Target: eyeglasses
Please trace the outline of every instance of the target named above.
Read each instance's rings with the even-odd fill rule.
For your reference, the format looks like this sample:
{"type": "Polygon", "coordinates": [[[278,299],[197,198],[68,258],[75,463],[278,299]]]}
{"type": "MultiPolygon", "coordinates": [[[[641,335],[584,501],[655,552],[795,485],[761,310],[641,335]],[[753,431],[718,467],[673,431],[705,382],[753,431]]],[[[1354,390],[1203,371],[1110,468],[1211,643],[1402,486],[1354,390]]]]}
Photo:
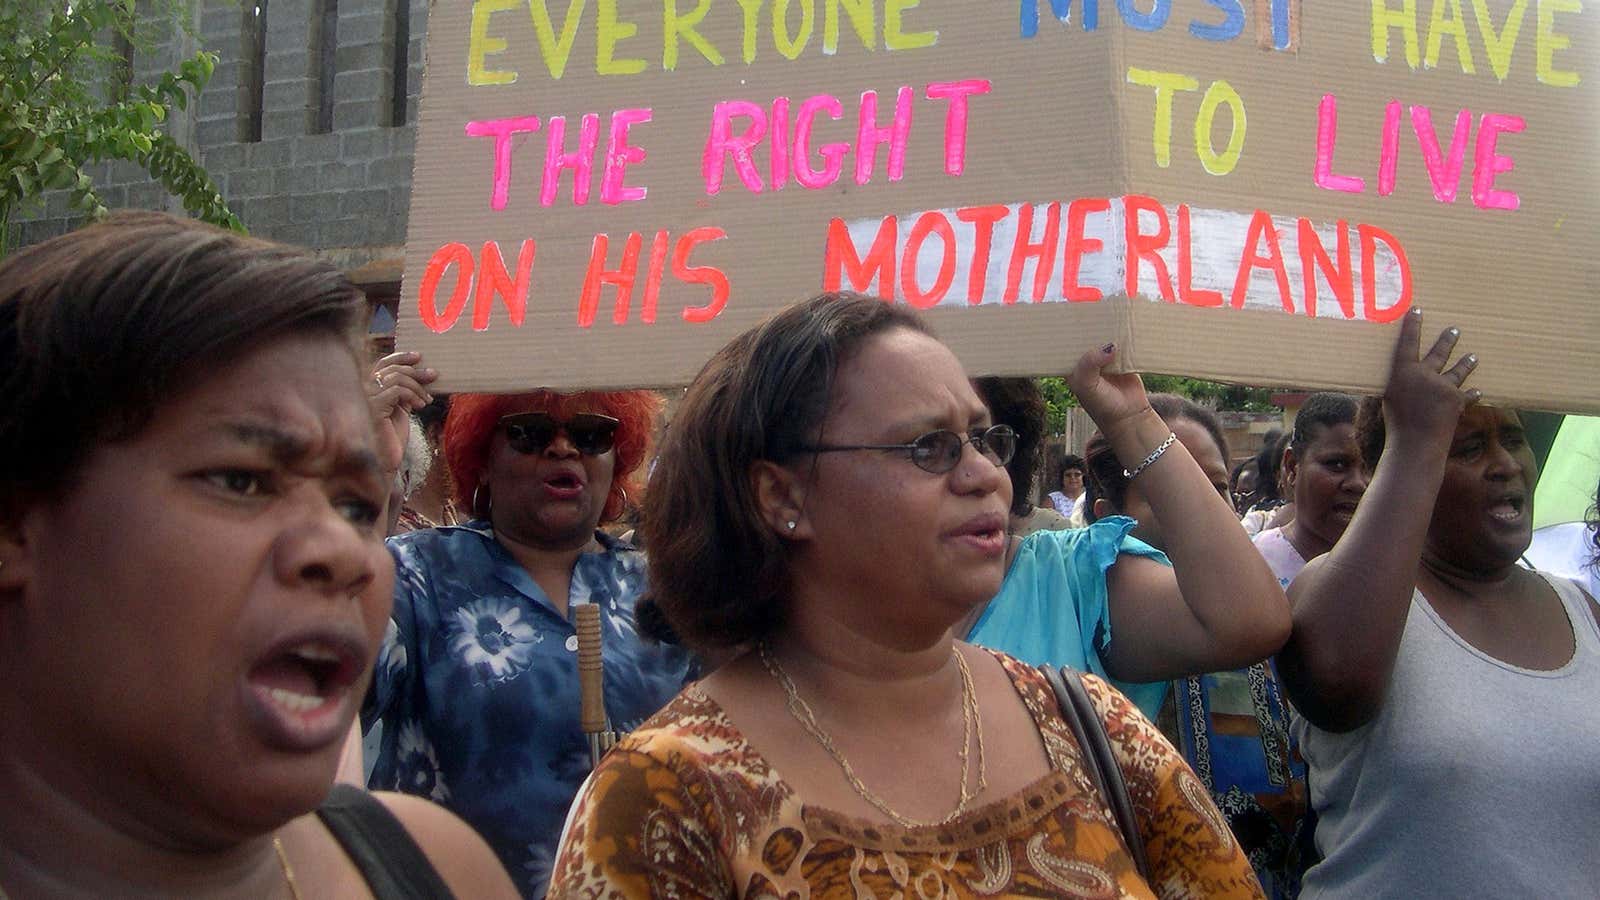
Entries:
{"type": "Polygon", "coordinates": [[[1013,457],[1016,447],[1016,433],[1010,426],[997,425],[989,428],[974,428],[965,436],[953,431],[941,429],[924,434],[907,444],[871,445],[832,445],[806,446],[797,448],[804,452],[817,453],[868,450],[893,451],[905,451],[916,466],[932,474],[942,474],[953,470],[960,461],[965,443],[969,443],[996,466],[1005,466],[1013,457]]]}
{"type": "Polygon", "coordinates": [[[599,414],[581,413],[564,422],[558,421],[546,412],[532,412],[504,416],[498,424],[505,431],[509,446],[519,454],[532,455],[542,453],[555,439],[559,433],[565,432],[573,446],[581,454],[595,456],[603,454],[613,449],[617,430],[620,424],[619,419],[599,414]]]}

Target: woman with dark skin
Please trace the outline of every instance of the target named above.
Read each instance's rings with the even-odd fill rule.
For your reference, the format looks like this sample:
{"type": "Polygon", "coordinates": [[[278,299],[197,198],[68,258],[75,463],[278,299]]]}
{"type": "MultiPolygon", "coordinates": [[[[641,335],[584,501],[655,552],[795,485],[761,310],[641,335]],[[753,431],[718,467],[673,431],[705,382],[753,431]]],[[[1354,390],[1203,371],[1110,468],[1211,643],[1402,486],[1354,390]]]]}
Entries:
{"type": "Polygon", "coordinates": [[[341,744],[372,672],[392,591],[393,568],[382,545],[383,508],[399,450],[377,440],[363,393],[356,331],[366,312],[360,293],[329,265],[294,250],[162,214],[125,214],[23,251],[0,263],[0,511],[0,898],[364,898],[380,890],[334,825],[349,797],[381,812],[400,832],[370,857],[387,876],[401,875],[396,853],[414,839],[435,871],[433,896],[511,897],[511,885],[483,842],[450,813],[417,798],[346,791],[329,796],[341,744]]]}
{"type": "MultiPolygon", "coordinates": [[[[444,428],[444,455],[454,488],[454,506],[466,518],[457,526],[418,530],[389,540],[397,572],[394,608],[362,719],[369,732],[382,722],[369,785],[427,796],[457,813],[484,836],[528,897],[543,897],[561,823],[592,761],[582,728],[574,606],[588,603],[599,610],[604,634],[605,708],[615,730],[627,732],[664,705],[683,684],[692,665],[686,651],[641,639],[635,628],[635,604],[645,584],[643,553],[599,529],[622,516],[630,494],[639,497],[642,470],[660,399],[648,391],[562,393],[542,389],[516,395],[453,394],[444,428]]],[[[415,353],[398,353],[379,362],[373,415],[398,422],[405,410],[426,404],[435,375],[415,353]]]]}
{"type": "Polygon", "coordinates": [[[1282,469],[1296,516],[1278,529],[1270,529],[1257,536],[1258,545],[1276,530],[1291,545],[1304,562],[1329,551],[1346,529],[1368,484],[1368,475],[1363,464],[1355,430],[1356,400],[1344,394],[1321,393],[1312,395],[1300,411],[1282,458],[1282,469]]]}
{"type": "Polygon", "coordinates": [[[1321,862],[1307,873],[1303,896],[1587,896],[1600,881],[1600,862],[1592,851],[1600,839],[1600,720],[1591,711],[1600,683],[1600,609],[1572,585],[1517,565],[1530,539],[1536,466],[1516,412],[1475,405],[1479,394],[1460,386],[1477,364],[1471,354],[1448,364],[1459,333],[1449,328],[1420,360],[1421,315],[1413,310],[1402,326],[1381,408],[1365,406],[1358,430],[1373,479],[1350,526],[1331,552],[1309,563],[1291,586],[1296,629],[1278,664],[1299,714],[1295,731],[1309,766],[1321,862]]]}
{"type": "Polygon", "coordinates": [[[1230,487],[1231,499],[1237,513],[1242,517],[1248,510],[1254,499],[1257,481],[1256,463],[1253,458],[1241,463],[1235,467],[1231,476],[1230,487]]]}
{"type": "Polygon", "coordinates": [[[1294,508],[1297,514],[1285,524],[1262,531],[1252,539],[1285,590],[1307,561],[1329,551],[1346,529],[1366,489],[1370,476],[1364,465],[1356,431],[1357,400],[1342,393],[1322,392],[1311,395],[1299,412],[1282,454],[1282,476],[1290,503],[1284,508],[1294,508]]]}

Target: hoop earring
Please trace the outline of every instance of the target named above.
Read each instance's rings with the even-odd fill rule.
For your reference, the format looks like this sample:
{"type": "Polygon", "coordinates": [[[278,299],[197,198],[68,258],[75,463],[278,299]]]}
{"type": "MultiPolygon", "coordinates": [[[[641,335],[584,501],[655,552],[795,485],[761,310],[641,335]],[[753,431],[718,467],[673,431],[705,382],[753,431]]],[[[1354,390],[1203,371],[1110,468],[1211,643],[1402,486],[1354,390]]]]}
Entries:
{"type": "Polygon", "coordinates": [[[481,516],[487,518],[492,511],[492,493],[489,497],[489,503],[487,507],[483,509],[482,513],[479,512],[479,495],[485,485],[479,483],[474,489],[471,500],[471,512],[474,517],[481,516]]]}

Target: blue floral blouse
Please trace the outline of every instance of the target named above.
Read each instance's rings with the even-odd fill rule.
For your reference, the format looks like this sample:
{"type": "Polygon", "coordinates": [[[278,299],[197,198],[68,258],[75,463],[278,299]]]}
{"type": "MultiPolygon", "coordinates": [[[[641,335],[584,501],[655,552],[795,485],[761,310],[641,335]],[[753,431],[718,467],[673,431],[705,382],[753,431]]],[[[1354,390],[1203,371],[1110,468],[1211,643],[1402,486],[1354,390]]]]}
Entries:
{"type": "MultiPolygon", "coordinates": [[[[387,541],[397,566],[394,607],[362,713],[363,729],[382,724],[368,786],[420,795],[446,806],[474,827],[495,850],[525,897],[543,897],[565,815],[590,767],[588,745],[580,728],[576,627],[554,607],[526,570],[497,542],[487,521],[407,533],[387,541]]],[[[603,551],[581,555],[573,571],[568,605],[597,604],[602,612],[606,706],[616,731],[630,731],[668,702],[691,676],[691,657],[685,650],[645,642],[634,630],[634,607],[646,579],[643,555],[627,544],[597,533],[603,551]]]]}

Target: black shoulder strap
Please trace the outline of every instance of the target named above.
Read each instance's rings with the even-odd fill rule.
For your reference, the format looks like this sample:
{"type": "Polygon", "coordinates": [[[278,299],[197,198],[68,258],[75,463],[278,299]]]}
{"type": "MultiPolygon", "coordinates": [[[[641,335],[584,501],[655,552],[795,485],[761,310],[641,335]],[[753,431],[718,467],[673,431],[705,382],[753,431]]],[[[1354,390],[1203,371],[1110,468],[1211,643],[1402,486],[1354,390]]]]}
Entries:
{"type": "Polygon", "coordinates": [[[367,792],[347,784],[336,784],[317,814],[364,876],[376,900],[453,900],[454,896],[409,833],[389,809],[367,792]]]}
{"type": "Polygon", "coordinates": [[[1139,874],[1149,883],[1151,873],[1144,845],[1121,768],[1114,757],[1103,722],[1082,684],[1081,676],[1073,669],[1044,666],[1043,671],[1055,694],[1060,711],[1081,750],[1085,767],[1096,788],[1106,802],[1116,821],[1139,874]]]}

